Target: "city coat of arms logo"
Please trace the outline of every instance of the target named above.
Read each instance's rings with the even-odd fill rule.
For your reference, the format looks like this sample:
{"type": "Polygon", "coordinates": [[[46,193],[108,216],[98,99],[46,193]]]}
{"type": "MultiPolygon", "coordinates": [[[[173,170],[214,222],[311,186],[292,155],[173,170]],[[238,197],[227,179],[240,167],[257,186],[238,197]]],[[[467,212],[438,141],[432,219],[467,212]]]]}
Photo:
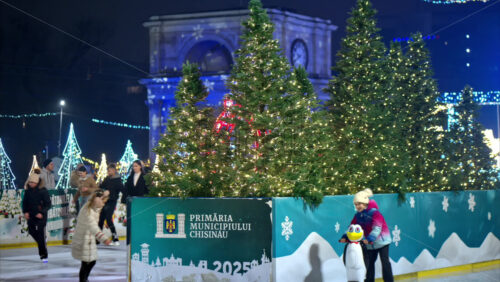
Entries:
{"type": "Polygon", "coordinates": [[[185,228],[186,222],[185,224],[186,216],[184,213],[174,214],[170,214],[156,213],[156,229],[155,238],[186,238],[185,228]]]}
{"type": "Polygon", "coordinates": [[[165,224],[165,229],[168,234],[171,234],[176,233],[177,225],[177,220],[175,215],[169,214],[170,215],[166,215],[165,224]]]}

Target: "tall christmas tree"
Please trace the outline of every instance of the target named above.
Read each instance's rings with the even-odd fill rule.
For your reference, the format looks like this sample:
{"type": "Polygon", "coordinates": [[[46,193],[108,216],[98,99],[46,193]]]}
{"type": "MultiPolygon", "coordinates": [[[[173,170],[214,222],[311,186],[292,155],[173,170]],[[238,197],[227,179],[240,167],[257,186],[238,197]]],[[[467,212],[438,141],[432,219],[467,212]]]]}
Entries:
{"type": "Polygon", "coordinates": [[[454,172],[450,178],[451,184],[453,188],[462,190],[473,189],[477,190],[484,189],[494,189],[498,183],[498,171],[494,170],[495,161],[491,154],[491,150],[485,142],[482,125],[478,122],[479,112],[479,107],[473,99],[473,91],[470,86],[466,86],[462,92],[462,100],[454,109],[455,114],[454,119],[456,122],[451,125],[450,132],[450,148],[449,153],[454,168],[454,172]]]}
{"type": "Polygon", "coordinates": [[[66,189],[70,188],[70,182],[71,174],[76,168],[78,164],[83,163],[81,156],[81,150],[77,142],[74,130],[73,124],[71,123],[67,141],[64,149],[63,154],[64,158],[62,163],[58,172],[59,176],[60,176],[55,189],[66,189]]]}
{"type": "Polygon", "coordinates": [[[6,152],[3,146],[3,144],[1,138],[0,139],[0,190],[12,189],[16,189],[16,187],[14,183],[15,177],[10,167],[10,165],[11,161],[6,152]]]}
{"type": "Polygon", "coordinates": [[[154,150],[158,158],[165,161],[158,163],[158,173],[151,173],[151,180],[153,184],[151,188],[151,195],[160,196],[187,197],[210,197],[231,196],[233,192],[228,189],[230,182],[229,160],[227,140],[214,132],[215,116],[211,107],[202,107],[198,104],[204,101],[208,94],[200,78],[201,74],[196,64],[186,63],[183,67],[183,76],[175,96],[177,106],[171,110],[171,117],[167,124],[167,132],[160,140],[158,146],[154,150]]]}
{"type": "Polygon", "coordinates": [[[129,171],[133,162],[138,159],[137,153],[136,155],[133,150],[131,141],[127,140],[126,148],[125,149],[124,153],[119,161],[120,166],[119,173],[122,177],[122,180],[125,181],[128,176],[129,171]]]}
{"type": "Polygon", "coordinates": [[[32,173],[33,173],[34,169],[40,169],[36,158],[36,155],[33,155],[33,160],[32,165],[30,171],[28,175],[32,173]]]}
{"type": "Polygon", "coordinates": [[[347,21],[346,36],[341,43],[341,48],[337,55],[337,62],[334,68],[335,73],[326,90],[331,94],[331,100],[328,104],[334,129],[334,137],[337,142],[336,155],[332,161],[332,165],[336,171],[332,181],[336,184],[337,191],[343,193],[353,193],[368,186],[378,192],[402,192],[397,182],[393,181],[394,176],[399,178],[400,164],[394,161],[398,156],[397,146],[399,141],[392,138],[399,133],[395,124],[394,117],[389,106],[391,97],[387,91],[390,81],[385,64],[385,55],[386,49],[379,34],[379,30],[376,26],[375,16],[376,12],[368,0],[358,0],[356,5],[351,12],[351,16],[347,21]]]}
{"type": "Polygon", "coordinates": [[[406,115],[400,120],[406,128],[406,147],[412,161],[407,169],[410,187],[414,191],[427,191],[448,189],[449,187],[446,177],[451,168],[448,156],[444,155],[445,147],[446,133],[443,129],[446,124],[446,106],[438,101],[440,95],[437,84],[433,78],[433,73],[429,55],[421,34],[417,33],[412,36],[413,40],[409,41],[406,54],[409,77],[408,81],[401,85],[405,102],[399,110],[406,115]]]}
{"type": "Polygon", "coordinates": [[[227,84],[231,92],[230,98],[234,101],[231,111],[233,118],[226,120],[229,124],[235,124],[235,129],[232,134],[232,143],[235,147],[234,152],[234,167],[236,174],[232,189],[242,196],[261,196],[288,195],[292,194],[289,186],[279,187],[280,178],[276,173],[276,162],[281,161],[273,158],[274,151],[279,149],[274,146],[280,134],[272,134],[279,127],[280,115],[280,109],[286,99],[286,93],[291,88],[290,66],[279,45],[278,40],[273,38],[274,27],[260,1],[256,0],[251,0],[249,4],[250,16],[243,24],[244,29],[241,38],[240,48],[236,53],[237,57],[227,84]]]}
{"type": "Polygon", "coordinates": [[[97,183],[101,183],[107,175],[107,163],[105,154],[103,152],[101,159],[101,163],[99,164],[99,168],[97,172],[97,183]]]}
{"type": "Polygon", "coordinates": [[[332,157],[333,142],[324,109],[319,105],[317,97],[312,85],[307,76],[307,71],[302,67],[294,69],[290,77],[291,85],[278,110],[279,114],[278,125],[271,133],[278,135],[274,143],[276,150],[269,152],[269,157],[275,161],[269,164],[279,181],[275,186],[273,193],[278,196],[287,196],[302,197],[306,202],[315,205],[320,203],[325,193],[331,193],[329,189],[331,184],[327,178],[332,175],[329,164],[332,157]]]}

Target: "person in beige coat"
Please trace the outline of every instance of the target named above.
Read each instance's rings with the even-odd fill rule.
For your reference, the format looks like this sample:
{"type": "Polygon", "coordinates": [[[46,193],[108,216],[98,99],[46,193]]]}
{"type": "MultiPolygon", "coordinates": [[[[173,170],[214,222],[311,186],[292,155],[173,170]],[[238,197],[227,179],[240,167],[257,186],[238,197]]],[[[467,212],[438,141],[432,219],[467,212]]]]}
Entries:
{"type": "Polygon", "coordinates": [[[111,242],[98,226],[99,217],[100,211],[104,205],[107,195],[103,190],[99,189],[92,194],[86,204],[81,209],[78,215],[77,222],[72,242],[72,257],[81,261],[81,266],[79,274],[79,281],[83,282],[87,281],[90,273],[95,264],[98,257],[97,250],[96,239],[108,246],[111,242]]]}

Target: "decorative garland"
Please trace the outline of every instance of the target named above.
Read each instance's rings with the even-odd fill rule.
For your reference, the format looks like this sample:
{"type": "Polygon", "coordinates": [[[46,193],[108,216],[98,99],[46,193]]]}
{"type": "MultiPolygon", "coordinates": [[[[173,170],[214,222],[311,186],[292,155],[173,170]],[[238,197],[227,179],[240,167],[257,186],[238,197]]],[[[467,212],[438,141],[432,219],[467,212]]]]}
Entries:
{"type": "MultiPolygon", "coordinates": [[[[473,94],[474,99],[478,104],[485,105],[500,105],[500,91],[489,91],[485,92],[481,91],[474,91],[473,94]]],[[[448,104],[458,104],[462,98],[462,92],[444,92],[438,101],[448,104]]]]}
{"type": "Polygon", "coordinates": [[[489,1],[490,0],[423,0],[423,1],[434,4],[464,4],[470,2],[481,2],[485,3],[489,1]]]}
{"type": "Polygon", "coordinates": [[[10,118],[15,119],[26,118],[41,117],[45,117],[58,115],[58,113],[49,113],[39,114],[34,113],[30,114],[12,115],[4,115],[0,114],[0,118],[10,118]]]}
{"type": "Polygon", "coordinates": [[[135,129],[139,129],[148,130],[151,128],[148,126],[136,125],[132,125],[125,123],[121,123],[106,121],[92,118],[92,122],[98,123],[115,126],[130,128],[135,129]]]}

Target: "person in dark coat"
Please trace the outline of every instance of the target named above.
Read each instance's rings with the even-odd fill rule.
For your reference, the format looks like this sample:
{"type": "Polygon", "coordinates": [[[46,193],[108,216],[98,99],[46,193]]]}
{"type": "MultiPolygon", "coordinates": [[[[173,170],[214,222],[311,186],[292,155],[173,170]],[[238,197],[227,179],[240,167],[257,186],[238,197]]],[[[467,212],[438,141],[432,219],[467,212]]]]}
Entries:
{"type": "Polygon", "coordinates": [[[146,195],[149,191],[144,178],[145,173],[144,166],[140,160],[133,161],[132,171],[126,181],[125,186],[125,192],[122,196],[121,203],[126,203],[127,198],[136,196],[140,197],[146,195]]]}
{"type": "Polygon", "coordinates": [[[25,191],[22,203],[22,208],[25,219],[28,221],[28,232],[36,242],[38,246],[39,256],[43,263],[48,263],[48,254],[45,237],[45,230],[47,222],[47,217],[48,211],[51,207],[51,200],[48,192],[44,185],[43,181],[40,177],[41,170],[35,169],[29,176],[25,187],[25,191]]]}
{"type": "Polygon", "coordinates": [[[112,241],[111,245],[119,246],[119,241],[118,237],[113,221],[113,216],[117,203],[120,191],[123,194],[124,188],[120,175],[117,172],[116,165],[112,163],[108,165],[107,170],[108,175],[103,181],[99,188],[109,192],[108,199],[103,208],[101,212],[98,225],[101,230],[103,229],[104,222],[106,219],[107,224],[110,229],[112,233],[112,241]]]}

